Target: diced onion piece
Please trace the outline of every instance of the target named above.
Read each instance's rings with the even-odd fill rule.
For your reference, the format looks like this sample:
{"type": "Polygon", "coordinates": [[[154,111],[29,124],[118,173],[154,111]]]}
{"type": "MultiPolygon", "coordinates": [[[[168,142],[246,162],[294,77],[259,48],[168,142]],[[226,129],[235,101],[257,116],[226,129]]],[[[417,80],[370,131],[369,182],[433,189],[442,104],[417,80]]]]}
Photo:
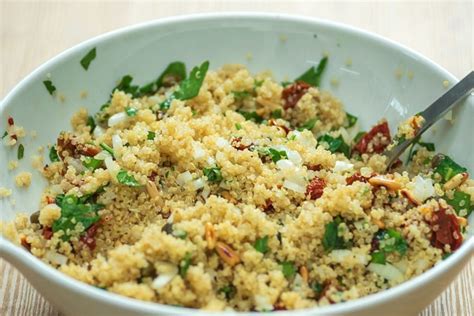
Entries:
{"type": "Polygon", "coordinates": [[[116,134],[112,136],[112,144],[114,151],[116,154],[120,152],[123,148],[123,143],[121,137],[118,135],[116,134]]]}
{"type": "Polygon", "coordinates": [[[388,263],[384,264],[370,263],[368,266],[368,270],[373,272],[377,274],[390,281],[400,282],[403,281],[403,275],[397,268],[392,265],[388,263]]]}
{"type": "Polygon", "coordinates": [[[205,181],[201,178],[199,178],[193,181],[193,188],[196,190],[198,190],[204,187],[205,183],[205,181]]]}
{"type": "Polygon", "coordinates": [[[67,257],[58,253],[51,251],[47,251],[45,254],[45,258],[52,263],[59,265],[63,265],[67,263],[68,259],[67,257]]]}
{"type": "Polygon", "coordinates": [[[152,285],[151,285],[153,289],[158,290],[162,288],[168,284],[175,276],[176,275],[166,274],[161,274],[153,280],[152,285]]]}
{"type": "Polygon", "coordinates": [[[166,262],[161,262],[161,261],[155,263],[155,267],[156,271],[159,275],[158,277],[154,279],[152,283],[152,287],[156,290],[158,290],[162,288],[168,284],[178,273],[178,269],[176,265],[166,262]]]}
{"type": "Polygon", "coordinates": [[[303,195],[306,191],[306,188],[303,186],[294,182],[287,180],[286,179],[283,183],[283,186],[288,189],[289,189],[298,193],[302,193],[303,195]]]}
{"type": "Polygon", "coordinates": [[[205,185],[207,186],[204,186],[204,188],[201,193],[201,195],[205,200],[208,196],[209,198],[210,192],[212,190],[210,190],[209,186],[205,185]]]}
{"type": "Polygon", "coordinates": [[[222,137],[218,137],[216,140],[216,145],[221,148],[223,148],[229,145],[229,142],[223,138],[222,137]]]}
{"type": "Polygon", "coordinates": [[[336,161],[335,165],[333,169],[334,172],[342,172],[349,171],[353,169],[354,165],[348,162],[344,161],[336,161]]]}
{"type": "Polygon", "coordinates": [[[98,138],[102,136],[105,132],[103,128],[99,126],[96,126],[94,129],[93,134],[94,138],[98,138]]]}
{"type": "Polygon", "coordinates": [[[128,116],[127,115],[125,112],[120,112],[111,116],[108,121],[108,126],[111,127],[123,122],[126,121],[128,116]]]}
{"type": "Polygon", "coordinates": [[[346,129],[345,128],[341,128],[339,129],[340,135],[340,137],[341,135],[343,139],[346,144],[351,144],[352,139],[349,135],[346,129]]]}
{"type": "Polygon", "coordinates": [[[201,143],[195,142],[193,144],[193,155],[194,159],[198,159],[203,158],[206,154],[206,152],[200,144],[201,143]]]}
{"type": "MultiPolygon", "coordinates": [[[[104,162],[108,171],[112,178],[113,179],[116,179],[116,177],[119,171],[120,171],[120,167],[117,162],[112,159],[112,157],[106,157],[104,160],[104,162]]],[[[116,180],[112,180],[114,181],[116,180]]]]}
{"type": "Polygon", "coordinates": [[[108,157],[110,157],[111,159],[111,157],[110,153],[104,150],[102,151],[101,151],[93,157],[95,158],[93,159],[104,160],[108,157]]]}
{"type": "Polygon", "coordinates": [[[432,179],[427,178],[427,179],[424,178],[418,175],[413,178],[411,183],[407,186],[411,189],[410,190],[416,199],[421,202],[425,201],[428,198],[435,195],[435,188],[434,188],[432,179]]]}
{"type": "Polygon", "coordinates": [[[189,171],[185,171],[177,176],[176,181],[179,185],[184,186],[191,181],[192,181],[192,176],[190,172],[189,171]]]}
{"type": "Polygon", "coordinates": [[[254,299],[255,301],[255,309],[258,311],[270,311],[274,309],[273,303],[272,305],[270,301],[270,300],[267,296],[261,295],[255,295],[254,299]]]}
{"type": "Polygon", "coordinates": [[[287,159],[282,159],[276,162],[277,167],[281,170],[290,170],[294,168],[295,166],[293,162],[287,159]]]}
{"type": "Polygon", "coordinates": [[[288,158],[288,159],[296,165],[301,165],[302,161],[302,159],[300,155],[297,151],[290,150],[286,150],[288,158]]]}
{"type": "Polygon", "coordinates": [[[210,165],[214,165],[216,161],[215,160],[213,157],[209,156],[207,159],[207,163],[210,165]]]}
{"type": "Polygon", "coordinates": [[[83,165],[81,160],[77,159],[68,159],[67,162],[70,166],[74,167],[77,173],[80,173],[86,170],[86,169],[83,165]]]}
{"type": "Polygon", "coordinates": [[[352,252],[349,250],[341,249],[339,250],[334,250],[330,253],[330,257],[335,261],[340,263],[344,261],[347,258],[352,256],[352,252]]]}

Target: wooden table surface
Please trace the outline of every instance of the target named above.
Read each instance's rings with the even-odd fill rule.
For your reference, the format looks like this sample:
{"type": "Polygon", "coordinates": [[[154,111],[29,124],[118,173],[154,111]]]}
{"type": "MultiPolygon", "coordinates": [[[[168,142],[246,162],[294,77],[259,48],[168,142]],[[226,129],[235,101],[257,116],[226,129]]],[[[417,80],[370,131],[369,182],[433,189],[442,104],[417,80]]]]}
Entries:
{"type": "MultiPolygon", "coordinates": [[[[179,1],[141,1],[137,2],[89,1],[34,1],[0,0],[0,22],[1,26],[0,55],[0,98],[4,97],[13,86],[39,65],[60,52],[82,41],[117,28],[161,17],[211,11],[269,11],[304,15],[342,22],[374,32],[399,42],[418,51],[438,63],[456,76],[461,77],[473,69],[473,1],[348,1],[344,2],[334,1],[266,1],[262,0],[244,1],[179,1]]],[[[57,311],[34,290],[15,268],[0,259],[0,282],[1,286],[0,315],[58,315],[57,311]]],[[[474,260],[471,260],[460,276],[430,305],[419,315],[474,315],[474,260]]]]}

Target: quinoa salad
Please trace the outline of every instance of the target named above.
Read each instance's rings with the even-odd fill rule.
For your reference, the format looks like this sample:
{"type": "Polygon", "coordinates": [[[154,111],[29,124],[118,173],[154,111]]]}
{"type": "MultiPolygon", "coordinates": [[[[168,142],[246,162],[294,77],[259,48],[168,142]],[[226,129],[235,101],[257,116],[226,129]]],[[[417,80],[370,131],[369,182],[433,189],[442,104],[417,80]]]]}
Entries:
{"type": "MultiPolygon", "coordinates": [[[[143,86],[134,85],[131,75],[124,76],[112,91],[109,100],[93,114],[82,108],[71,118],[72,130],[61,132],[53,145],[48,146],[50,162],[39,167],[48,182],[37,210],[17,216],[14,221],[1,223],[2,234],[40,259],[73,278],[107,291],[146,301],[209,310],[264,311],[301,309],[344,302],[391,288],[424,272],[440,262],[461,246],[474,204],[474,183],[465,169],[447,155],[436,153],[434,144],[417,139],[404,159],[388,170],[383,152],[396,141],[413,138],[423,122],[421,115],[410,117],[398,127],[398,133],[392,137],[388,124],[383,118],[367,131],[360,130],[357,116],[346,112],[337,97],[318,88],[329,58],[325,58],[293,81],[279,83],[267,72],[252,75],[244,66],[231,64],[211,72],[207,61],[187,72],[183,62],[172,62],[155,81],[143,86]]],[[[24,131],[10,116],[3,143],[23,157],[21,138],[24,131]]],[[[16,185],[25,191],[31,182],[31,174],[24,172],[16,177],[16,185]]],[[[43,82],[49,94],[56,93],[53,81],[43,82]]],[[[12,191],[1,187],[4,199],[12,191]]]]}

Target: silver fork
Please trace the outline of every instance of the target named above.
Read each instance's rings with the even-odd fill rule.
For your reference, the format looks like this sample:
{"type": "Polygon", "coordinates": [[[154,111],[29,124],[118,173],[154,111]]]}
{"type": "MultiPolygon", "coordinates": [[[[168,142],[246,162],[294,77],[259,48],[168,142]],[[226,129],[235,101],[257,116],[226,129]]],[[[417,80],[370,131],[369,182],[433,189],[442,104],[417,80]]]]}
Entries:
{"type": "Polygon", "coordinates": [[[416,133],[414,138],[404,140],[389,150],[385,151],[384,155],[388,157],[388,161],[387,168],[389,169],[405,150],[436,122],[463,100],[474,88],[474,71],[471,72],[423,111],[420,114],[425,120],[421,128],[416,133]]]}

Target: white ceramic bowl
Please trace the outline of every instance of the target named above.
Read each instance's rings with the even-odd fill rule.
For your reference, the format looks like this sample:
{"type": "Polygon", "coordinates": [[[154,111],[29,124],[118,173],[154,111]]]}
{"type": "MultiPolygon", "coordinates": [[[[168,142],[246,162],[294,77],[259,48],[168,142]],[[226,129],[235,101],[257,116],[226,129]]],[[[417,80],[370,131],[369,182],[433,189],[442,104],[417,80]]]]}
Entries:
{"type": "MultiPolygon", "coordinates": [[[[442,83],[446,79],[452,84],[458,80],[445,70],[424,57],[404,47],[375,35],[346,26],[326,21],[276,14],[221,13],[170,18],[146,23],[106,34],[80,44],[50,60],[20,82],[5,98],[0,107],[0,131],[5,130],[7,116],[13,116],[17,124],[38,132],[37,138],[26,137],[24,158],[18,170],[30,170],[34,175],[32,186],[26,190],[15,189],[13,195],[17,205],[12,206],[9,199],[0,200],[2,220],[11,220],[20,211],[35,212],[45,182],[37,171],[32,170],[29,156],[34,154],[38,146],[52,143],[60,130],[69,129],[69,118],[81,105],[95,112],[107,98],[116,81],[128,73],[133,75],[137,83],[143,84],[156,77],[169,62],[182,59],[189,67],[208,59],[214,69],[226,63],[244,63],[253,71],[271,69],[278,80],[293,78],[318,61],[325,52],[329,54],[329,62],[321,88],[330,90],[341,99],[349,112],[359,115],[362,126],[367,128],[382,117],[388,117],[392,125],[408,115],[418,112],[446,90],[442,83]],[[46,92],[42,82],[49,75],[65,100],[64,104],[46,92]],[[97,56],[87,72],[83,70],[78,61],[93,47],[97,47],[97,56]],[[81,90],[89,92],[86,99],[80,99],[81,90]],[[339,85],[330,85],[330,79],[339,79],[339,85]],[[352,65],[347,65],[350,58],[352,65]]],[[[23,273],[37,290],[61,311],[69,315],[177,315],[202,314],[198,311],[143,302],[109,293],[70,278],[41,262],[26,251],[1,238],[1,255],[23,273]]],[[[473,254],[474,242],[471,230],[470,237],[456,253],[427,272],[392,289],[356,300],[331,306],[309,310],[278,313],[289,315],[408,315],[419,311],[433,300],[454,278],[473,254]]],[[[438,150],[450,154],[461,164],[474,172],[472,119],[474,115],[474,104],[472,96],[454,111],[455,125],[442,121],[427,136],[436,142],[438,150]]],[[[7,171],[6,162],[16,157],[16,152],[0,146],[0,186],[15,188],[13,176],[16,172],[7,171]]]]}

